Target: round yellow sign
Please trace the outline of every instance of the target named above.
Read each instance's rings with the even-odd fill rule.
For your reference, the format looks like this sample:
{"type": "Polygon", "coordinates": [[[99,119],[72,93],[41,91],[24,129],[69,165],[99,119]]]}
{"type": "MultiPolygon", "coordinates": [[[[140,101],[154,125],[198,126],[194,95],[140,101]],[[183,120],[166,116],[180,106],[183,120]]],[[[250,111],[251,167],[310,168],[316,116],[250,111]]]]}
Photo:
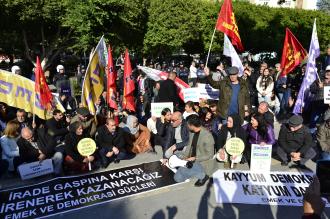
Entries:
{"type": "Polygon", "coordinates": [[[93,154],[95,152],[96,148],[96,144],[94,140],[90,138],[84,138],[80,140],[77,147],[79,153],[83,156],[89,156],[93,154]]]}
{"type": "Polygon", "coordinates": [[[233,137],[235,138],[232,138],[228,139],[226,143],[225,148],[228,154],[234,156],[241,155],[243,153],[245,146],[243,141],[239,138],[233,137]]]}

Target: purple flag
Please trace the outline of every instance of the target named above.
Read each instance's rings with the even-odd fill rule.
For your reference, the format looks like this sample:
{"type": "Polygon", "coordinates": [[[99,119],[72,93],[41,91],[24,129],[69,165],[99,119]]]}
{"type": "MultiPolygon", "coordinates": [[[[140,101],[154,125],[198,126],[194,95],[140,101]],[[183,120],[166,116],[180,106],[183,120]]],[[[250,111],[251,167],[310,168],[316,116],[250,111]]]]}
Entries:
{"type": "Polygon", "coordinates": [[[317,77],[316,59],[320,54],[320,50],[319,43],[317,35],[316,22],[316,18],[314,21],[312,36],[309,50],[308,59],[305,76],[301,86],[299,92],[294,108],[293,113],[297,114],[301,113],[303,108],[305,104],[305,101],[308,97],[310,85],[316,80],[318,76],[317,77]]]}

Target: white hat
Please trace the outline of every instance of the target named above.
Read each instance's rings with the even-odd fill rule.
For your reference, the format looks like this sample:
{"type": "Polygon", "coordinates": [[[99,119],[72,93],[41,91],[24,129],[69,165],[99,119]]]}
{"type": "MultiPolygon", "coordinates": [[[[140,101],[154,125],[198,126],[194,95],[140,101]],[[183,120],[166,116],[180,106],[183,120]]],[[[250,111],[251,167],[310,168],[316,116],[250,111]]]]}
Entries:
{"type": "Polygon", "coordinates": [[[64,66],[63,65],[58,65],[56,68],[58,73],[60,70],[64,70],[64,66]]]}
{"type": "Polygon", "coordinates": [[[326,71],[330,71],[330,66],[329,64],[326,68],[326,71]]]}
{"type": "Polygon", "coordinates": [[[13,66],[12,66],[11,71],[13,74],[17,74],[16,73],[17,70],[21,70],[19,66],[15,65],[13,66]]]}

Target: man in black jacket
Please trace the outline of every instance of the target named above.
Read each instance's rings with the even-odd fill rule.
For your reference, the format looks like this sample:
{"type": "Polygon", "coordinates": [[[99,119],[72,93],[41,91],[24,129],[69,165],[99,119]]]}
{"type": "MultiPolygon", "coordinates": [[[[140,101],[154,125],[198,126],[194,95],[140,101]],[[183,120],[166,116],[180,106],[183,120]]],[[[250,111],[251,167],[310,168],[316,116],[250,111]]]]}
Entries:
{"type": "Polygon", "coordinates": [[[69,118],[63,119],[63,113],[59,110],[57,109],[53,111],[53,118],[50,119],[46,121],[46,125],[48,129],[48,134],[53,137],[56,142],[56,144],[60,144],[60,143],[64,142],[65,136],[69,131],[68,126],[70,122],[70,120],[69,118]]]}
{"type": "Polygon", "coordinates": [[[47,159],[52,159],[54,168],[55,175],[62,175],[63,154],[60,152],[55,150],[55,142],[47,135],[47,131],[43,128],[39,128],[36,133],[34,137],[31,128],[26,127],[21,130],[21,137],[18,139],[17,144],[19,148],[20,154],[20,158],[23,163],[25,162],[30,163],[28,162],[41,161],[47,159]]]}
{"type": "Polygon", "coordinates": [[[99,154],[101,159],[102,165],[105,169],[111,162],[119,163],[120,160],[127,158],[128,155],[125,149],[126,142],[125,142],[123,130],[119,127],[116,127],[116,122],[112,119],[107,119],[106,124],[98,128],[96,135],[96,142],[99,148],[99,154]]]}
{"type": "Polygon", "coordinates": [[[174,82],[176,78],[176,73],[174,72],[170,72],[167,80],[161,82],[160,87],[158,94],[158,102],[173,102],[174,106],[174,107],[178,105],[180,100],[177,92],[177,88],[174,82]]]}
{"type": "Polygon", "coordinates": [[[187,146],[189,139],[189,130],[185,120],[184,121],[181,113],[177,111],[173,113],[171,119],[172,125],[170,126],[166,136],[165,135],[165,140],[163,146],[162,144],[163,149],[165,152],[165,157],[168,158],[174,153],[177,151],[181,151],[185,146],[187,146]]]}
{"type": "Polygon", "coordinates": [[[316,154],[313,148],[314,144],[312,137],[308,128],[303,125],[303,118],[298,115],[292,115],[288,121],[288,124],[283,124],[280,130],[278,140],[278,144],[277,153],[281,160],[281,166],[287,166],[288,162],[292,161],[299,166],[304,167],[305,163],[310,159],[314,158],[316,154]]]}

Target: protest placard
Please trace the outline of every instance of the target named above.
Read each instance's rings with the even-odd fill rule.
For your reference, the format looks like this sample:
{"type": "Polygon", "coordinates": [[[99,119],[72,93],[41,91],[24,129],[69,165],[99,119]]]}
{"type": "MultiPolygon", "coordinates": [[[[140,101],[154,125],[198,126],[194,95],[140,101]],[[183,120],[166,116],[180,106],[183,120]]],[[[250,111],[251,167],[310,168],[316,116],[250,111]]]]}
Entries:
{"type": "Polygon", "coordinates": [[[84,175],[55,178],[41,183],[13,189],[0,191],[0,218],[39,218],[59,214],[108,202],[118,199],[158,189],[177,184],[174,180],[174,173],[165,166],[161,165],[161,162],[156,161],[149,163],[145,163],[138,165],[107,171],[84,175]]]}
{"type": "Polygon", "coordinates": [[[50,159],[46,159],[41,162],[39,161],[23,164],[18,167],[18,170],[20,174],[22,180],[30,179],[33,178],[44,175],[49,174],[54,172],[53,167],[52,160],[50,159]]]}
{"type": "Polygon", "coordinates": [[[326,104],[330,104],[330,86],[325,86],[324,89],[324,103],[326,104]]]}
{"type": "Polygon", "coordinates": [[[253,171],[270,171],[271,167],[271,165],[272,145],[263,145],[263,146],[255,144],[252,144],[251,147],[251,159],[250,170],[253,171]]]}
{"type": "Polygon", "coordinates": [[[157,117],[161,117],[161,113],[164,108],[169,108],[173,113],[173,102],[164,102],[160,103],[151,103],[151,115],[157,117]]]}
{"type": "Polygon", "coordinates": [[[94,140],[90,138],[84,138],[80,140],[77,147],[79,153],[83,156],[89,156],[93,154],[95,152],[96,148],[96,144],[94,140]]]}
{"type": "MultiPolygon", "coordinates": [[[[78,143],[77,148],[79,153],[83,156],[88,157],[94,153],[96,149],[96,144],[94,140],[90,138],[82,138],[78,143]]],[[[89,161],[89,170],[91,170],[91,164],[89,161]]]]}
{"type": "MultiPolygon", "coordinates": [[[[253,204],[272,205],[295,206],[302,206],[303,202],[303,196],[306,190],[306,189],[313,180],[313,173],[295,172],[257,172],[233,170],[219,170],[213,174],[214,190],[217,203],[230,203],[253,204]]],[[[330,207],[329,202],[326,207],[330,207]]]]}
{"type": "Polygon", "coordinates": [[[229,155],[235,156],[240,155],[243,153],[245,146],[243,141],[239,138],[234,137],[227,140],[225,147],[226,151],[229,155]]]}
{"type": "Polygon", "coordinates": [[[184,89],[183,90],[184,101],[185,103],[189,101],[195,102],[199,102],[199,88],[186,88],[184,89]]]}

